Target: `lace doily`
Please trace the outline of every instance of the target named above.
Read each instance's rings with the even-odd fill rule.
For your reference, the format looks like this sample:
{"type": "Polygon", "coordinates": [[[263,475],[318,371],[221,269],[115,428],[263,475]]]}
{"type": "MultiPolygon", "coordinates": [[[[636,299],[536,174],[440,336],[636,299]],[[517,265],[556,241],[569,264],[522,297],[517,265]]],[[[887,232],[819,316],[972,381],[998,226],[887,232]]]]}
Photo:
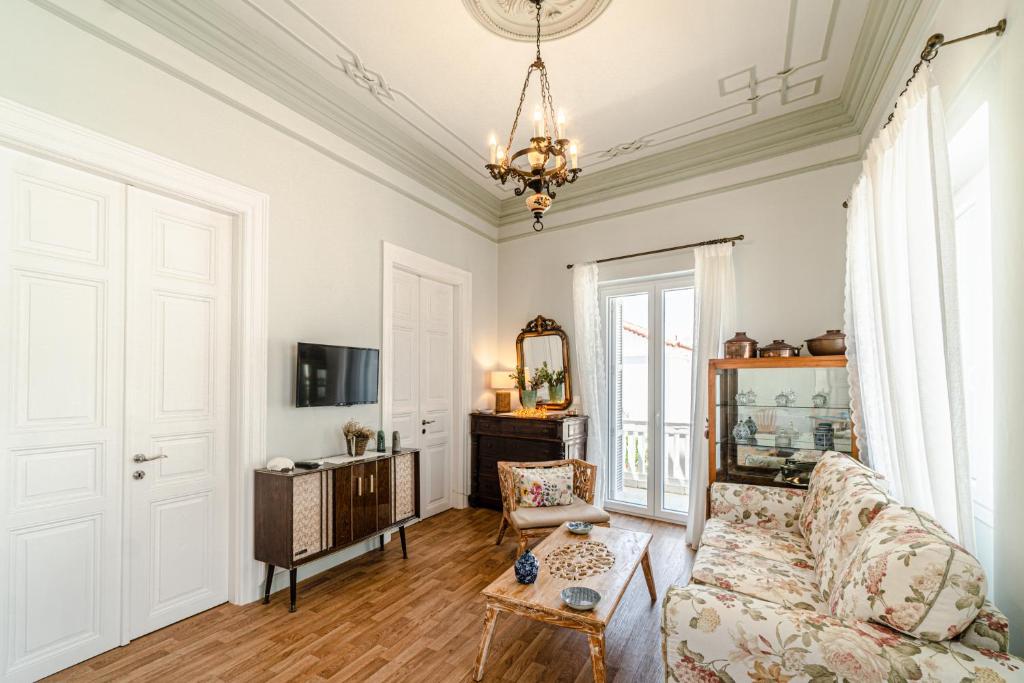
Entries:
{"type": "Polygon", "coordinates": [[[553,576],[569,580],[576,580],[604,573],[614,565],[615,557],[605,544],[598,541],[587,540],[564,545],[552,551],[546,558],[546,565],[553,576]]]}

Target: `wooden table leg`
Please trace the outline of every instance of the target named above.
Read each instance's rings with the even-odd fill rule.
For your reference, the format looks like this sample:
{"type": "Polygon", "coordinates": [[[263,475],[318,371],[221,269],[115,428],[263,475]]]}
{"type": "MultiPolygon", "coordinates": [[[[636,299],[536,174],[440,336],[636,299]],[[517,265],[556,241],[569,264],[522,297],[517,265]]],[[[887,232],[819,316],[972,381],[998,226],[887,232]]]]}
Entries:
{"type": "Polygon", "coordinates": [[[404,559],[408,559],[407,550],[407,543],[406,539],[405,526],[400,526],[399,531],[401,544],[403,557],[404,559]]]}
{"type": "Polygon", "coordinates": [[[641,562],[652,604],[657,601],[657,593],[650,561],[649,551],[645,551],[645,552],[641,559],[641,562]]]}
{"type": "Polygon", "coordinates": [[[274,565],[270,563],[267,563],[265,580],[263,604],[269,604],[271,591],[274,572],[274,565]]]}
{"type": "Polygon", "coordinates": [[[498,613],[496,608],[489,606],[486,609],[482,635],[474,673],[474,680],[478,681],[482,680],[484,673],[484,668],[498,613]]]}
{"type": "Polygon", "coordinates": [[[290,599],[290,605],[289,612],[296,612],[297,582],[297,568],[292,568],[289,573],[290,599]]]}
{"type": "Polygon", "coordinates": [[[604,658],[605,656],[605,644],[604,633],[588,635],[588,639],[591,658],[594,682],[597,683],[606,683],[606,675],[604,658]]]}

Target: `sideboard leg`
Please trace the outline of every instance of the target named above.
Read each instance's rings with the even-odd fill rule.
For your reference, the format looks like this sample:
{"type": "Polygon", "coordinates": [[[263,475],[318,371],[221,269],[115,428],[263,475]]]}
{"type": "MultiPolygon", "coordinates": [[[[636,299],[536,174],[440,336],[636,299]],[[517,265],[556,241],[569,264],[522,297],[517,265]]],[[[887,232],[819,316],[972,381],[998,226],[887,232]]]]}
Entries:
{"type": "Polygon", "coordinates": [[[274,570],[274,565],[270,563],[267,563],[264,594],[262,604],[269,604],[274,570]]]}
{"type": "Polygon", "coordinates": [[[289,612],[296,612],[297,583],[297,569],[293,567],[290,571],[290,605],[289,612]]]}
{"type": "Polygon", "coordinates": [[[385,538],[383,534],[381,534],[379,538],[379,551],[383,552],[385,548],[385,538]]]}
{"type": "Polygon", "coordinates": [[[400,525],[399,532],[401,544],[402,549],[403,559],[408,559],[407,550],[407,545],[405,527],[400,525]]]}

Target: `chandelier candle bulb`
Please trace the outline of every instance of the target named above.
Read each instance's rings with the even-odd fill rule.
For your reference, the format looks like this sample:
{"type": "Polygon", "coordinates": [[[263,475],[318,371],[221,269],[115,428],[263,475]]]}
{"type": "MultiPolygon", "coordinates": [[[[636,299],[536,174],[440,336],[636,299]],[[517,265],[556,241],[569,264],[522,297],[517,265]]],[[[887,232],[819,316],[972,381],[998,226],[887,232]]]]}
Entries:
{"type": "Polygon", "coordinates": [[[497,153],[497,141],[494,135],[491,135],[489,143],[489,150],[490,164],[494,165],[496,163],[497,153]]]}
{"type": "Polygon", "coordinates": [[[570,159],[570,169],[578,169],[578,145],[576,142],[572,142],[569,147],[570,159]]]}
{"type": "Polygon", "coordinates": [[[542,110],[538,107],[535,110],[533,119],[534,123],[534,137],[538,138],[540,137],[544,137],[544,118],[542,110]]]}

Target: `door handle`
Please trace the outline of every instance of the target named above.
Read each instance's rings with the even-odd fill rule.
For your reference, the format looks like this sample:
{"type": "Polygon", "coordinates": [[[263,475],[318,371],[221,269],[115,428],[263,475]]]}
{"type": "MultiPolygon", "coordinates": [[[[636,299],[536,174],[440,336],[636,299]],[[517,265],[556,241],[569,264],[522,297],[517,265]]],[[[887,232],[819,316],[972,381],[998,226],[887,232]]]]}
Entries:
{"type": "Polygon", "coordinates": [[[136,463],[143,463],[160,459],[163,459],[169,457],[165,454],[162,454],[148,457],[144,454],[138,453],[133,456],[133,461],[136,463]]]}
{"type": "Polygon", "coordinates": [[[374,485],[375,479],[375,475],[370,475],[369,493],[371,493],[371,494],[375,492],[374,485]]]}
{"type": "Polygon", "coordinates": [[[437,421],[435,420],[422,420],[421,423],[424,426],[430,424],[432,424],[437,421]]]}
{"type": "Polygon", "coordinates": [[[357,496],[362,496],[362,477],[358,477],[357,480],[357,496]]]}

